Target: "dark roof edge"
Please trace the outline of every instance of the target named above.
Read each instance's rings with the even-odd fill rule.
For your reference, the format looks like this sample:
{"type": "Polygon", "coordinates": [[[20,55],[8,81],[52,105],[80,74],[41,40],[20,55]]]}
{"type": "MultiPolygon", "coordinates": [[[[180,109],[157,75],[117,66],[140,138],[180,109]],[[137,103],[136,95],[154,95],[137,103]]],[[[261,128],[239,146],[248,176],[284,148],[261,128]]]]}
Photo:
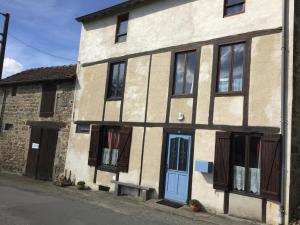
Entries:
{"type": "Polygon", "coordinates": [[[2,84],[0,80],[0,87],[14,86],[17,85],[27,85],[32,84],[43,83],[60,82],[58,83],[63,82],[65,82],[72,81],[76,79],[76,76],[72,77],[65,78],[53,79],[36,80],[28,81],[15,81],[3,83],[2,84]]]}
{"type": "Polygon", "coordinates": [[[83,22],[81,23],[92,21],[90,20],[99,19],[108,16],[116,14],[126,10],[130,10],[137,7],[137,6],[144,5],[144,4],[156,1],[157,0],[129,0],[119,4],[100,10],[77,18],[75,19],[79,22],[83,22]]]}

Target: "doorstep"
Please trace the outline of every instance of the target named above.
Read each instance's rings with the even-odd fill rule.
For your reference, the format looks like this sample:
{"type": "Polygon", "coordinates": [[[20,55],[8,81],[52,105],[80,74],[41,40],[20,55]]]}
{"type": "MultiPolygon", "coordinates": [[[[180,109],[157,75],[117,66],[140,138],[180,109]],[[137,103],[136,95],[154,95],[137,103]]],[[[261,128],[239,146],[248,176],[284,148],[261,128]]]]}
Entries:
{"type": "Polygon", "coordinates": [[[169,207],[161,204],[156,203],[161,200],[153,199],[150,200],[146,201],[144,204],[147,206],[157,210],[160,211],[188,218],[194,221],[195,221],[207,222],[207,224],[212,224],[233,225],[261,225],[261,223],[251,221],[243,219],[237,218],[222,214],[213,214],[205,212],[194,212],[186,205],[176,209],[176,208],[169,207]]]}

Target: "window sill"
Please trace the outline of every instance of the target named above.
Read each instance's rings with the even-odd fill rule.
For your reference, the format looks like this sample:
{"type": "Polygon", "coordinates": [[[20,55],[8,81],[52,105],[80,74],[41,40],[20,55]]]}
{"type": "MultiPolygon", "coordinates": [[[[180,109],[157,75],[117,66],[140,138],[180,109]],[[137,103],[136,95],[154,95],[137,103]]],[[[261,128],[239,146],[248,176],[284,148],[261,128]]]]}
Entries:
{"type": "Polygon", "coordinates": [[[101,165],[97,167],[97,169],[103,171],[113,173],[118,173],[118,171],[117,167],[108,166],[102,165],[101,165]]]}
{"type": "Polygon", "coordinates": [[[112,98],[107,98],[106,101],[122,101],[122,97],[110,97],[112,98]]]}
{"type": "Polygon", "coordinates": [[[261,200],[265,199],[260,195],[255,194],[241,191],[233,190],[232,189],[229,193],[240,195],[244,196],[249,197],[260,199],[263,199],[261,200]]]}
{"type": "Polygon", "coordinates": [[[215,93],[215,97],[223,97],[238,96],[244,96],[244,92],[218,92],[220,93],[215,93]]]}
{"type": "Polygon", "coordinates": [[[191,94],[187,94],[189,95],[172,95],[171,98],[191,98],[195,97],[191,94]]]}

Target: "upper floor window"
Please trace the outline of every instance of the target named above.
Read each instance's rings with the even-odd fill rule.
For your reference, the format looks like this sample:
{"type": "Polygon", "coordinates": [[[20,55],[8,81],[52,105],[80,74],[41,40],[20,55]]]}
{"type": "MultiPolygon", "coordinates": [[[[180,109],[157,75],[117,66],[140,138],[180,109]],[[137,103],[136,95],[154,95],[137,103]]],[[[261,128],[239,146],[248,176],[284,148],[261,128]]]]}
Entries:
{"type": "Polygon", "coordinates": [[[43,117],[52,117],[54,114],[55,103],[56,95],[56,85],[54,84],[47,84],[42,86],[42,96],[40,110],[40,116],[43,117]]]}
{"type": "Polygon", "coordinates": [[[245,0],[225,0],[224,5],[224,16],[228,16],[236,14],[243,13],[245,10],[245,0]]]}
{"type": "Polygon", "coordinates": [[[219,63],[218,74],[217,93],[223,93],[242,92],[243,88],[245,56],[245,43],[239,43],[235,44],[220,46],[219,51],[219,63]]]}
{"type": "Polygon", "coordinates": [[[12,89],[11,96],[16,96],[17,92],[17,87],[13,87],[12,89]]]}
{"type": "Polygon", "coordinates": [[[175,59],[175,67],[174,78],[173,95],[189,95],[193,93],[194,79],[195,75],[196,63],[196,51],[190,51],[188,52],[181,52],[176,54],[175,59]]]}
{"type": "Polygon", "coordinates": [[[125,79],[125,75],[126,63],[124,62],[118,62],[120,63],[115,63],[111,64],[110,71],[109,79],[108,94],[107,98],[122,98],[123,96],[125,79]]]}
{"type": "Polygon", "coordinates": [[[127,38],[128,22],[129,18],[129,14],[128,13],[118,16],[117,25],[116,35],[115,42],[118,43],[122,42],[126,42],[127,38]]]}

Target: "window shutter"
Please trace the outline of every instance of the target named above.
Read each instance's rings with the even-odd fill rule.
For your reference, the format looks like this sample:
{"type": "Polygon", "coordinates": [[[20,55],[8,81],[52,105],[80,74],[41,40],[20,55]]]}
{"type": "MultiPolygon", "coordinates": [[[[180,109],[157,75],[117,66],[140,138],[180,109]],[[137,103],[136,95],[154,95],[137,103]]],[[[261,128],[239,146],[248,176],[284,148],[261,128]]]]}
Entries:
{"type": "Polygon", "coordinates": [[[230,163],[230,144],[231,140],[230,138],[231,134],[226,132],[216,132],[216,139],[215,152],[214,173],[213,185],[214,189],[229,191],[230,163]]]}
{"type": "Polygon", "coordinates": [[[40,116],[43,117],[51,117],[54,115],[54,111],[56,92],[56,85],[52,84],[46,84],[48,85],[43,85],[42,92],[42,96],[40,110],[40,116]]]}
{"type": "Polygon", "coordinates": [[[130,127],[123,127],[121,128],[120,129],[120,141],[119,146],[120,146],[118,162],[118,171],[123,172],[128,172],[129,162],[130,156],[131,140],[132,132],[132,128],[130,127]]]}
{"type": "Polygon", "coordinates": [[[101,146],[101,142],[103,135],[103,130],[102,126],[98,125],[93,125],[91,129],[90,149],[89,152],[88,165],[96,167],[97,166],[99,151],[101,146]]]}
{"type": "Polygon", "coordinates": [[[265,198],[278,201],[280,200],[281,182],[281,134],[267,134],[263,136],[262,141],[261,165],[261,184],[262,182],[261,191],[261,195],[265,198]]]}

